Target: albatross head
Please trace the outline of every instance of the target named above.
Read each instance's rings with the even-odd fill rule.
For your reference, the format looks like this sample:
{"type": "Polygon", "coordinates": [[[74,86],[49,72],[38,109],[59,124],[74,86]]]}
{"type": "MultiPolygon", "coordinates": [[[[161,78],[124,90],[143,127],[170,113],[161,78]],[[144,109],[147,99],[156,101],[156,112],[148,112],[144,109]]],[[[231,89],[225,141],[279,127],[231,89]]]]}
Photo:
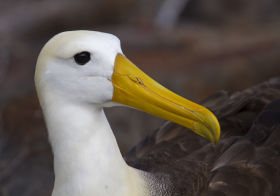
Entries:
{"type": "Polygon", "coordinates": [[[184,126],[215,143],[219,140],[220,130],[219,124],[215,116],[209,110],[182,97],[168,90],[150,78],[125,57],[122,52],[119,39],[113,35],[105,33],[90,31],[71,31],[61,33],[55,36],[45,45],[40,54],[37,63],[35,77],[35,82],[41,105],[44,100],[45,93],[50,91],[68,101],[78,104],[87,104],[102,108],[102,107],[120,104],[129,106],[157,116],[174,122],[184,126]]]}

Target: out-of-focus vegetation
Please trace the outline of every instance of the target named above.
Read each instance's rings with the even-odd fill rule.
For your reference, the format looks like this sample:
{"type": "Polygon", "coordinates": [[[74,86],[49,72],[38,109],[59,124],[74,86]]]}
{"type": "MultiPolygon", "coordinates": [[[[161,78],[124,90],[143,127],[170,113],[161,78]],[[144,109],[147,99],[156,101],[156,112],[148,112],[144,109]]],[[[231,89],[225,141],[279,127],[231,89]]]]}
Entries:
{"type": "MultiPolygon", "coordinates": [[[[280,2],[276,0],[158,0],[151,1],[147,0],[132,1],[126,0],[82,0],[78,1],[70,0],[2,0],[0,8],[0,179],[0,195],[7,196],[27,196],[50,195],[53,179],[51,151],[47,141],[46,129],[34,90],[33,77],[36,59],[41,48],[46,41],[58,32],[77,29],[85,29],[103,31],[115,34],[121,39],[124,53],[143,70],[164,85],[187,98],[199,101],[218,90],[234,91],[238,90],[280,74],[280,2]]],[[[151,131],[160,125],[163,121],[154,117],[129,109],[113,108],[106,111],[122,151],[126,152],[130,147],[151,131]]]]}

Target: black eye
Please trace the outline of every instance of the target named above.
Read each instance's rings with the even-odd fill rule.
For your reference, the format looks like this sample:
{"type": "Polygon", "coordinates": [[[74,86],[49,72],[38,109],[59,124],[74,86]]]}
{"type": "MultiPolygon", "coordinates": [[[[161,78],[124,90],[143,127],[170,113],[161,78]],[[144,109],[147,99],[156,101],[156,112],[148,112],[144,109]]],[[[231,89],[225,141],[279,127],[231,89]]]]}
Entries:
{"type": "Polygon", "coordinates": [[[82,65],[86,64],[89,60],[90,62],[90,53],[86,51],[79,53],[74,56],[74,59],[77,64],[82,65]]]}

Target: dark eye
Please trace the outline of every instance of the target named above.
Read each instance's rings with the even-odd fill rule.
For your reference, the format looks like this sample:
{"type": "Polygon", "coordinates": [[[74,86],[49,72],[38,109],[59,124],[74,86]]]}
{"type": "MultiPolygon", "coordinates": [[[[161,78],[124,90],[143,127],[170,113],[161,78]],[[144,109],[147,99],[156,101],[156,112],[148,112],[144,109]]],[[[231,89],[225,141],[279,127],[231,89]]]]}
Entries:
{"type": "Polygon", "coordinates": [[[83,52],[79,53],[77,53],[74,57],[74,59],[77,64],[82,65],[86,64],[89,60],[90,62],[90,53],[86,51],[83,52]]]}

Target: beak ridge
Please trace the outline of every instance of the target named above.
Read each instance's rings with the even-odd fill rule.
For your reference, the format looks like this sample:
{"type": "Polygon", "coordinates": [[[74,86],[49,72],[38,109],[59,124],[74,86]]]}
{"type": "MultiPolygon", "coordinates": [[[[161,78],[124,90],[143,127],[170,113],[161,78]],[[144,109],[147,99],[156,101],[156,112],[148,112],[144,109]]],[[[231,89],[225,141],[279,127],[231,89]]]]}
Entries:
{"type": "Polygon", "coordinates": [[[121,54],[117,54],[114,67],[114,72],[112,76],[112,81],[114,88],[114,92],[112,101],[126,105],[159,117],[176,123],[188,128],[197,134],[207,139],[216,144],[220,136],[220,127],[217,119],[214,114],[207,109],[176,94],[167,89],[152,79],[143,72],[125,57],[121,54]]]}

